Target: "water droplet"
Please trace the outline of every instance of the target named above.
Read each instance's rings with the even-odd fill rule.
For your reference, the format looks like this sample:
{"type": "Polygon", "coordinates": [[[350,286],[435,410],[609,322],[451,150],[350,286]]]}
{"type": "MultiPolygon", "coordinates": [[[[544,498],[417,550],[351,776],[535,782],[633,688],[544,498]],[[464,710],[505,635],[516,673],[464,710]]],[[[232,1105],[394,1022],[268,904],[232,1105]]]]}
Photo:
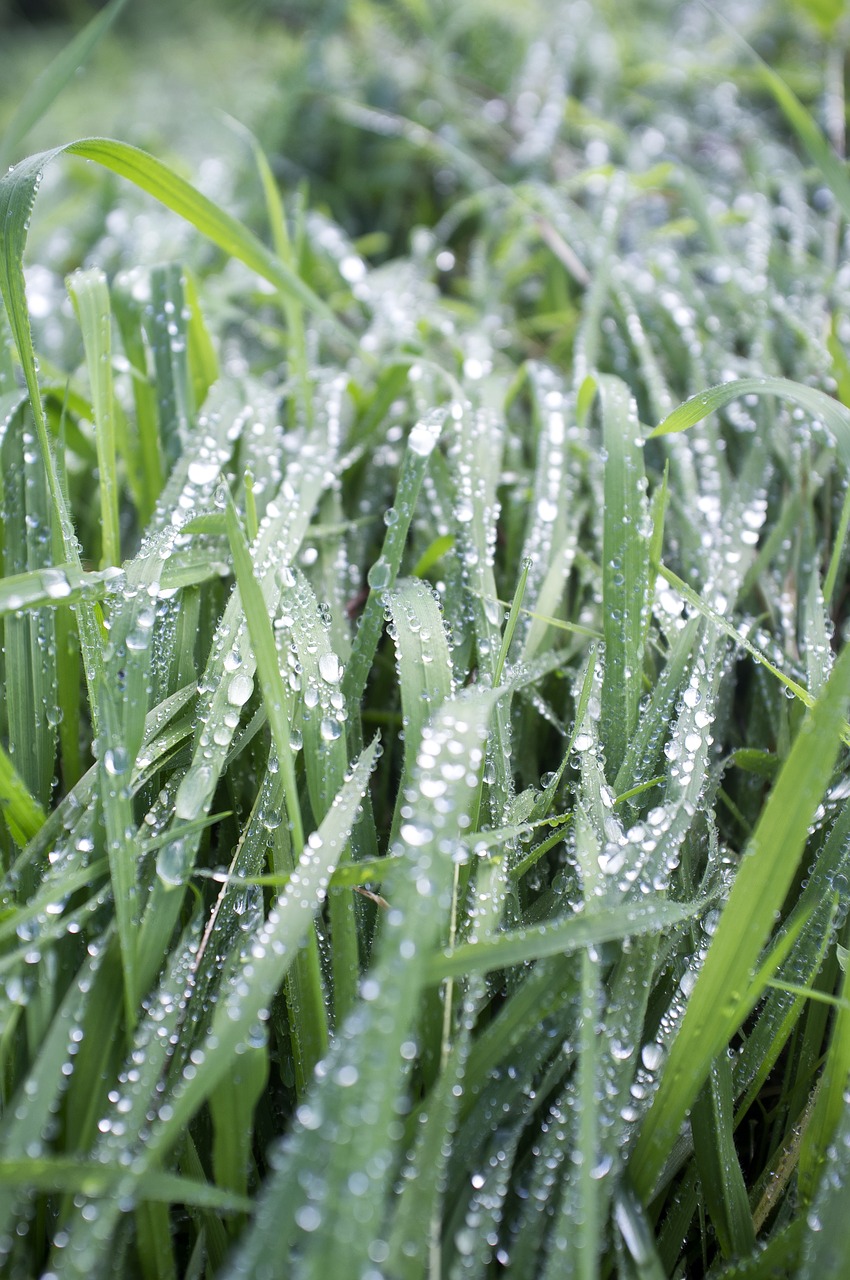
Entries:
{"type": "Polygon", "coordinates": [[[194,485],[201,486],[208,484],[216,478],[220,469],[218,460],[202,456],[194,459],[189,463],[187,473],[189,481],[194,485]]]}
{"type": "Polygon", "coordinates": [[[119,776],[127,773],[130,767],[130,762],[127,750],[122,745],[107,749],[104,754],[103,761],[106,772],[112,776],[119,776]]]}
{"type": "Polygon", "coordinates": [[[227,691],[227,700],[230,705],[237,707],[243,706],[250,698],[253,692],[254,685],[251,677],[243,673],[237,673],[230,681],[227,691]]]}
{"type": "Polygon", "coordinates": [[[337,655],[333,652],[326,652],[320,656],[318,665],[320,674],[323,680],[330,684],[335,685],[339,683],[342,677],[342,669],[337,655]]]}
{"type": "Polygon", "coordinates": [[[387,587],[391,581],[392,573],[392,569],[389,563],[384,557],[380,557],[372,566],[369,571],[367,577],[367,581],[370,588],[377,590],[381,590],[387,587]]]}

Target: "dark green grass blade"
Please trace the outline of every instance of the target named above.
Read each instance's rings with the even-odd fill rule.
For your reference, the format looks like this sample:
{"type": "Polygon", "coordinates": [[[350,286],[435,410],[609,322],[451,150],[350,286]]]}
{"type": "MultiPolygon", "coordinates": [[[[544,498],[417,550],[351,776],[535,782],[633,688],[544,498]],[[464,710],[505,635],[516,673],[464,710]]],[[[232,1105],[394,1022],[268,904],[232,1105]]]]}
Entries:
{"type": "Polygon", "coordinates": [[[709,1077],[691,1111],[691,1123],[696,1158],[705,1204],[717,1234],[723,1255],[727,1258],[739,1257],[751,1252],[755,1245],[755,1236],[745,1183],[733,1138],[732,1071],[728,1056],[723,1052],[712,1064],[709,1077]]]}

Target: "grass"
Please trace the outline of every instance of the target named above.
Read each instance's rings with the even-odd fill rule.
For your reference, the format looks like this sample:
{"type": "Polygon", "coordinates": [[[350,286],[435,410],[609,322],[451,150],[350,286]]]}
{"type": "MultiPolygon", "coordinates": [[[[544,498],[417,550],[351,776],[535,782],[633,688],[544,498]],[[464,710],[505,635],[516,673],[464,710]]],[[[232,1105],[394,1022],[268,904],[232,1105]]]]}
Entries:
{"type": "MultiPolygon", "coordinates": [[[[823,5],[737,16],[734,31],[704,6],[623,16],[607,7],[358,3],[287,39],[297,76],[259,132],[228,125],[229,160],[217,167],[101,137],[45,136],[56,96],[130,6],[107,5],[8,118],[4,153],[19,161],[0,181],[0,872],[0,1268],[4,1276],[442,1280],[494,1277],[836,1277],[847,1274],[850,883],[848,581],[850,406],[846,166],[840,156],[842,15],[823,5]]],[[[264,5],[258,39],[277,40],[273,5],[264,5]]]]}

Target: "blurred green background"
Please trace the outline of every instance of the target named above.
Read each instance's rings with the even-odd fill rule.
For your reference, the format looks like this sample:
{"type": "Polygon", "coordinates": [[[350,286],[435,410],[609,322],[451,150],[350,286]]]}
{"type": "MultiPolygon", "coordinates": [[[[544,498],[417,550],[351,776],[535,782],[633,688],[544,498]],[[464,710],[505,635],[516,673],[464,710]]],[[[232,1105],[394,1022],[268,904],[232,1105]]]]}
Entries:
{"type": "MultiPolygon", "coordinates": [[[[603,154],[613,164],[628,163],[634,132],[650,126],[664,133],[663,158],[675,159],[676,120],[686,114],[707,133],[728,131],[729,122],[709,119],[717,85],[738,62],[734,85],[775,117],[777,111],[723,26],[699,0],[641,0],[625,6],[606,0],[584,6],[577,0],[241,0],[129,0],[114,26],[13,157],[89,135],[114,136],[152,151],[249,219],[261,203],[248,141],[233,121],[246,125],[261,143],[284,190],[305,189],[312,207],[323,210],[355,238],[368,236],[372,259],[408,251],[412,229],[434,225],[459,199],[487,181],[561,181],[603,154]],[[566,90],[566,107],[542,151],[530,142],[538,125],[546,130],[546,83],[558,79],[561,48],[573,69],[566,90]],[[523,119],[524,102],[537,96],[536,119],[523,119]]],[[[818,116],[830,46],[843,55],[847,5],[839,0],[721,0],[715,7],[786,79],[818,116]]],[[[88,0],[0,0],[0,136],[26,90],[99,7],[88,0]]],[[[685,159],[712,179],[716,158],[695,153],[689,140],[685,159]]]]}

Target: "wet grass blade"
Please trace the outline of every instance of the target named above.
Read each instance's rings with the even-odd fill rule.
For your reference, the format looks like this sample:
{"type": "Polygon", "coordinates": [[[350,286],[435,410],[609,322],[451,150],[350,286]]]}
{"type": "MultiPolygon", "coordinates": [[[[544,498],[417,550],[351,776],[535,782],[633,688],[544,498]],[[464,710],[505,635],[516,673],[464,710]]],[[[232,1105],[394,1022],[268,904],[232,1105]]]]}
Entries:
{"type": "Polygon", "coordinates": [[[353,644],[342,687],[348,706],[357,705],[362,697],[383,625],[383,593],[393,585],[400,570],[402,555],[428,461],[440,437],[447,411],[435,409],[414,426],[411,430],[394,500],[394,512],[397,518],[388,524],[380,555],[368,572],[369,593],[353,644]]]}
{"type": "MultiPolygon", "coordinates": [[[[140,149],[110,139],[88,138],[41,153],[21,162],[0,180],[0,212],[4,229],[3,256],[8,269],[20,271],[30,214],[45,166],[61,155],[77,156],[96,163],[130,181],[189,222],[227,254],[238,259],[259,275],[324,319],[339,339],[350,346],[353,340],[349,330],[337,319],[329,308],[287,264],[271,253],[251,231],[162,162],[140,149]]],[[[17,342],[21,316],[20,303],[13,299],[10,317],[17,342]]],[[[4,278],[3,292],[9,307],[8,287],[4,278]]]]}
{"type": "Polygon", "coordinates": [[[425,725],[451,694],[453,683],[451,661],[443,619],[438,603],[428,585],[415,578],[399,581],[387,595],[387,604],[392,617],[402,712],[405,718],[404,769],[393,819],[391,842],[396,838],[400,824],[404,793],[411,783],[416,759],[425,725]]]}
{"type": "Polygon", "coordinates": [[[649,1198],[689,1107],[706,1076],[713,1058],[722,1051],[737,1028],[740,1002],[745,997],[759,953],[767,941],[803,851],[810,824],[835,764],[850,685],[850,650],[844,650],[824,691],[799,733],[745,853],[685,1015],[680,1032],[676,1037],[630,1164],[630,1174],[639,1196],[649,1198]]]}
{"type": "Polygon", "coordinates": [[[646,933],[656,933],[694,919],[707,908],[705,900],[690,904],[672,903],[660,899],[656,902],[630,904],[608,910],[600,909],[586,915],[579,915],[510,931],[479,942],[465,943],[429,959],[426,969],[427,979],[432,982],[476,972],[486,972],[545,957],[559,955],[646,933]]]}
{"type": "Polygon", "coordinates": [[[823,391],[784,378],[770,377],[748,377],[720,384],[694,396],[673,410],[650,434],[650,439],[686,430],[738,399],[749,396],[771,396],[790,401],[804,409],[816,420],[825,423],[834,436],[838,453],[845,465],[850,464],[850,410],[823,391]]]}
{"type": "Polygon", "coordinates": [[[602,739],[610,778],[616,778],[635,729],[642,690],[643,649],[646,626],[648,563],[648,541],[644,470],[638,418],[630,390],[622,381],[606,376],[599,379],[605,453],[602,552],[602,580],[605,646],[605,663],[602,690],[602,739]]]}
{"type": "Polygon", "coordinates": [[[104,569],[121,564],[119,520],[119,490],[115,426],[115,407],[112,370],[112,315],[106,277],[99,269],[80,271],[69,277],[66,283],[80,323],[92,395],[100,496],[100,521],[102,532],[101,567],[104,569]]]}
{"type": "Polygon", "coordinates": [[[253,1274],[275,1239],[273,1275],[309,1275],[325,1268],[344,1271],[350,1251],[364,1257],[382,1219],[401,1136],[380,1122],[379,1111],[400,1105],[406,1091],[407,1064],[416,1051],[411,1036],[427,953],[444,928],[445,914],[436,904],[450,896],[454,869],[447,847],[456,842],[470,804],[494,698],[492,693],[481,692],[444,704],[422,739],[415,778],[418,786],[440,776],[440,766],[461,755],[474,767],[454,780],[439,811],[421,790],[411,816],[401,827],[399,845],[403,860],[384,889],[393,909],[387,914],[368,992],[340,1031],[322,1076],[301,1112],[301,1121],[290,1140],[279,1169],[266,1188],[256,1219],[228,1273],[232,1277],[253,1274]],[[337,1159],[328,1167],[325,1152],[325,1133],[337,1134],[337,1159]],[[333,1231],[316,1230],[330,1216],[336,1225],[333,1231]],[[427,898],[420,893],[423,875],[430,886],[427,898]],[[297,1241],[297,1261],[289,1256],[297,1241]],[[352,1199],[352,1184],[360,1190],[352,1199]]]}

